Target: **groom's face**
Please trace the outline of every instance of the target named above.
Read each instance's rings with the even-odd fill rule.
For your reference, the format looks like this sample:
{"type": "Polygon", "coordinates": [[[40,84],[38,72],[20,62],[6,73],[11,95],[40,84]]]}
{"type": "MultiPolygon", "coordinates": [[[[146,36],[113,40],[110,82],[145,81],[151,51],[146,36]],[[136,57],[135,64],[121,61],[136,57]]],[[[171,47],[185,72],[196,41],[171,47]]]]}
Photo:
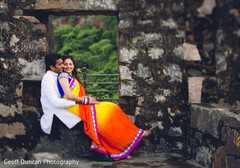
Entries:
{"type": "Polygon", "coordinates": [[[59,73],[63,72],[64,64],[63,65],[63,60],[62,59],[58,59],[57,61],[56,59],[56,63],[55,67],[52,68],[52,71],[56,72],[54,73],[59,73]]]}

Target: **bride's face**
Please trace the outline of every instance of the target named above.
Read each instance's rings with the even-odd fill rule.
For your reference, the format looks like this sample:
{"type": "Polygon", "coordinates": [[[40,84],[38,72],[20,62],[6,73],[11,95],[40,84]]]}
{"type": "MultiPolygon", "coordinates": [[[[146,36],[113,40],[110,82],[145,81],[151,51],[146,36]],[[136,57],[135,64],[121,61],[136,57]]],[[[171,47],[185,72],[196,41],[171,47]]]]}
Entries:
{"type": "Polygon", "coordinates": [[[72,72],[74,68],[74,67],[73,63],[71,59],[65,59],[64,62],[65,68],[64,66],[64,71],[70,74],[72,74],[72,72]]]}

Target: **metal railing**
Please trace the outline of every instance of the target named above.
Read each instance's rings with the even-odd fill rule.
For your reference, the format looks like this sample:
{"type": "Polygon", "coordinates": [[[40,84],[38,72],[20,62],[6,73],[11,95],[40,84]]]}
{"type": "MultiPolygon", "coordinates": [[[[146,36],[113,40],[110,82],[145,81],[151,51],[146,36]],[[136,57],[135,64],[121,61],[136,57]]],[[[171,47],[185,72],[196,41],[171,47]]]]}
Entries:
{"type": "MultiPolygon", "coordinates": [[[[87,82],[87,77],[119,77],[119,75],[117,74],[87,74],[86,70],[88,69],[85,67],[82,68],[83,78],[83,85],[85,89],[86,92],[89,93],[108,93],[119,92],[119,90],[87,90],[87,85],[95,85],[93,84],[102,85],[119,85],[119,82],[87,82]]],[[[96,98],[97,100],[102,101],[117,101],[120,99],[108,98],[96,98]]]]}

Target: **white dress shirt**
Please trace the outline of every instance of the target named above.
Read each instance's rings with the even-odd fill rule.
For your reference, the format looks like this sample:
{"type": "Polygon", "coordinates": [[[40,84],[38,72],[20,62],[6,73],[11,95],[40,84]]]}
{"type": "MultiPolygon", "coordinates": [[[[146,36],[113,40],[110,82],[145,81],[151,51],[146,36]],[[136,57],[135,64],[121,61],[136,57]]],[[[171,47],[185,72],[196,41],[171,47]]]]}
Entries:
{"type": "Polygon", "coordinates": [[[42,115],[40,123],[42,129],[45,133],[50,134],[51,132],[52,124],[54,115],[56,115],[69,129],[73,127],[79,122],[81,121],[81,118],[65,109],[66,107],[75,106],[76,102],[69,100],[61,98],[57,85],[57,78],[58,74],[50,70],[46,72],[46,73],[43,77],[41,83],[41,96],[40,100],[42,105],[42,109],[44,114],[42,115]]]}

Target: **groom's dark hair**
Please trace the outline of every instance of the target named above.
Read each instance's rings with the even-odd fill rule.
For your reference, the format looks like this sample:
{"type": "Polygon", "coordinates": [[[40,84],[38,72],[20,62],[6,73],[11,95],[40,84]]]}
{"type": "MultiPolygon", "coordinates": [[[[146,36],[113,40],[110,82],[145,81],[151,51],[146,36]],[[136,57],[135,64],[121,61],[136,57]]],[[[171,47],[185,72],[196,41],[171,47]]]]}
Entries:
{"type": "Polygon", "coordinates": [[[63,57],[59,54],[53,53],[51,54],[50,54],[45,57],[46,71],[51,70],[50,67],[51,65],[55,67],[56,63],[57,60],[62,58],[63,57]]]}

